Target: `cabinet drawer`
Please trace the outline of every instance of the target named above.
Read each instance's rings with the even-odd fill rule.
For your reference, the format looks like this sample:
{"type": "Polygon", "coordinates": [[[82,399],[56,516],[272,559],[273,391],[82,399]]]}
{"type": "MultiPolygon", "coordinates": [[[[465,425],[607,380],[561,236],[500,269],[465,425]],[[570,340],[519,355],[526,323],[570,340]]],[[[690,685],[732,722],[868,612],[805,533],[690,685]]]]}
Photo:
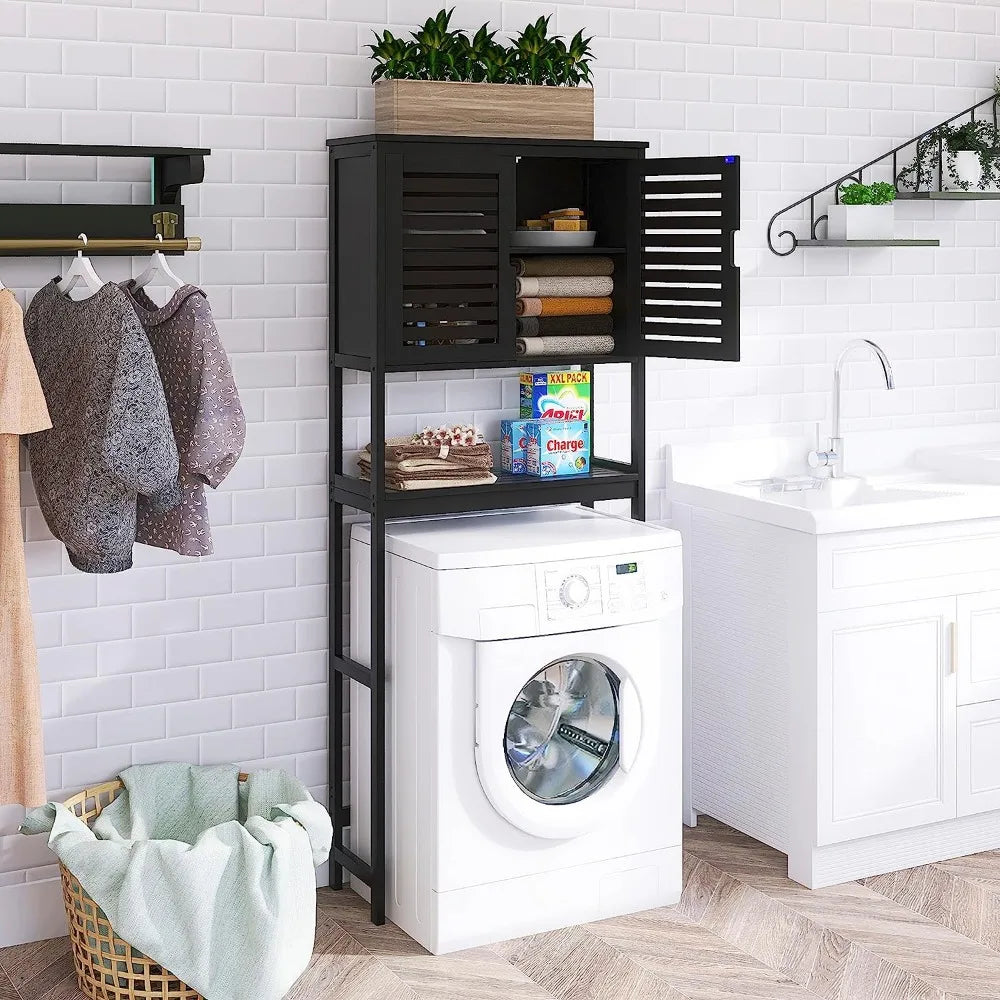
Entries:
{"type": "Polygon", "coordinates": [[[1000,520],[981,522],[897,529],[822,537],[818,540],[817,567],[818,600],[820,610],[833,610],[1000,589],[1000,520]]]}
{"type": "Polygon", "coordinates": [[[958,711],[958,814],[962,816],[1000,809],[1000,701],[962,707],[958,711]]]}

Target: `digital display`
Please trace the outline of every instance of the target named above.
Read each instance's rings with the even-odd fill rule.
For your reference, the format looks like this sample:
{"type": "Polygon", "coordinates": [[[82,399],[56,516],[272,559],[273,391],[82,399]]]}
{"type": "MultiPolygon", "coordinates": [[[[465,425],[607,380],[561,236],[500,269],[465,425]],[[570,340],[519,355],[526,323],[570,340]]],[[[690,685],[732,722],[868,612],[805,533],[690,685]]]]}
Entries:
{"type": "Polygon", "coordinates": [[[636,574],[638,571],[638,566],[636,562],[617,564],[616,569],[616,574],[619,575],[636,574]]]}

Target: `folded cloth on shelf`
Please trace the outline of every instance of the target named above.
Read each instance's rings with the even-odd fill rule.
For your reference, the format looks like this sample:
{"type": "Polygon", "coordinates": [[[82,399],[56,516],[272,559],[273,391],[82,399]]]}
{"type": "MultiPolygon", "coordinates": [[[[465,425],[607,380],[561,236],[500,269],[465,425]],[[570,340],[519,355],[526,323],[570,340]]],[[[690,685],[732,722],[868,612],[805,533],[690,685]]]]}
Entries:
{"type": "Polygon", "coordinates": [[[613,318],[609,315],[590,315],[586,316],[526,316],[517,318],[517,336],[525,338],[544,336],[611,335],[613,331],[613,318]]]}
{"type": "Polygon", "coordinates": [[[331,818],[299,781],[279,771],[260,771],[239,782],[239,767],[165,763],[130,767],[120,774],[124,789],[89,827],[64,806],[53,802],[27,813],[21,833],[48,833],[48,845],[103,911],[118,935],[204,996],[217,1000],[281,1000],[308,965],[315,944],[316,868],[327,859],[332,836],[331,818]]]}
{"type": "Polygon", "coordinates": [[[518,356],[557,355],[575,355],[588,354],[601,355],[613,353],[615,345],[614,338],[609,336],[548,336],[544,337],[516,338],[516,352],[518,356]]]}
{"type": "MultiPolygon", "coordinates": [[[[493,458],[490,446],[486,443],[468,445],[426,444],[415,442],[409,437],[391,438],[386,441],[384,472],[386,488],[399,491],[457,486],[486,485],[496,482],[496,476],[491,473],[493,458]]],[[[362,479],[371,480],[371,447],[369,443],[361,452],[358,463],[362,479]]]]}
{"type": "Polygon", "coordinates": [[[541,255],[524,258],[513,258],[512,261],[517,277],[560,276],[611,276],[614,271],[614,262],[612,258],[605,256],[580,255],[576,256],[564,255],[541,255]]]}
{"type": "Polygon", "coordinates": [[[577,316],[610,314],[612,310],[612,301],[610,297],[528,297],[516,299],[516,316],[577,316]]]}
{"type": "Polygon", "coordinates": [[[556,276],[552,277],[516,277],[516,292],[519,297],[605,297],[611,295],[614,285],[613,279],[609,276],[556,276]]]}

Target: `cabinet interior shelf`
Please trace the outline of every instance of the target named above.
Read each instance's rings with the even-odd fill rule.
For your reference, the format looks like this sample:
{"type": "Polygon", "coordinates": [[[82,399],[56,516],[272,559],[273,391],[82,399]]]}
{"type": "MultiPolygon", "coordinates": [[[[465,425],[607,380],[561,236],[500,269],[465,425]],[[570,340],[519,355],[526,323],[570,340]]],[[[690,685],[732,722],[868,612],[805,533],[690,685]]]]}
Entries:
{"type": "MultiPolygon", "coordinates": [[[[592,366],[607,364],[633,364],[642,360],[639,356],[613,354],[591,355],[560,355],[521,356],[493,361],[439,360],[422,365],[415,362],[399,364],[386,364],[384,371],[389,372],[425,372],[468,370],[522,370],[526,368],[575,365],[592,366]]],[[[375,359],[361,356],[337,354],[333,357],[335,365],[357,371],[372,372],[375,367],[375,359]]]]}
{"type": "Polygon", "coordinates": [[[556,246],[550,247],[533,246],[529,247],[519,247],[511,245],[510,250],[511,256],[534,255],[561,256],[566,255],[606,255],[623,254],[627,252],[624,247],[603,247],[599,246],[587,247],[560,247],[556,246]]]}
{"type": "Polygon", "coordinates": [[[815,240],[802,240],[797,244],[802,247],[838,247],[842,248],[863,247],[940,247],[940,239],[888,239],[866,240],[843,240],[817,239],[815,240]]]}

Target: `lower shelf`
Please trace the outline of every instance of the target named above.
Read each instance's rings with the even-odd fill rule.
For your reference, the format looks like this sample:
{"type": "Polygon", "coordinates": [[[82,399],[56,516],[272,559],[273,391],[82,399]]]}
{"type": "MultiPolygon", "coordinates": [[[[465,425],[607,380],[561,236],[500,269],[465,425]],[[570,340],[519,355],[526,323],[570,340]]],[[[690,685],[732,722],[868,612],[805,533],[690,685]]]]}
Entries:
{"type": "MultiPolygon", "coordinates": [[[[550,479],[500,474],[496,483],[488,486],[455,487],[410,491],[385,491],[382,500],[382,509],[387,519],[426,515],[471,512],[548,505],[581,503],[615,499],[633,499],[639,495],[639,473],[615,469],[595,468],[589,475],[550,479]]],[[[373,508],[370,484],[355,477],[339,476],[335,481],[331,499],[371,514],[373,508]]]]}

